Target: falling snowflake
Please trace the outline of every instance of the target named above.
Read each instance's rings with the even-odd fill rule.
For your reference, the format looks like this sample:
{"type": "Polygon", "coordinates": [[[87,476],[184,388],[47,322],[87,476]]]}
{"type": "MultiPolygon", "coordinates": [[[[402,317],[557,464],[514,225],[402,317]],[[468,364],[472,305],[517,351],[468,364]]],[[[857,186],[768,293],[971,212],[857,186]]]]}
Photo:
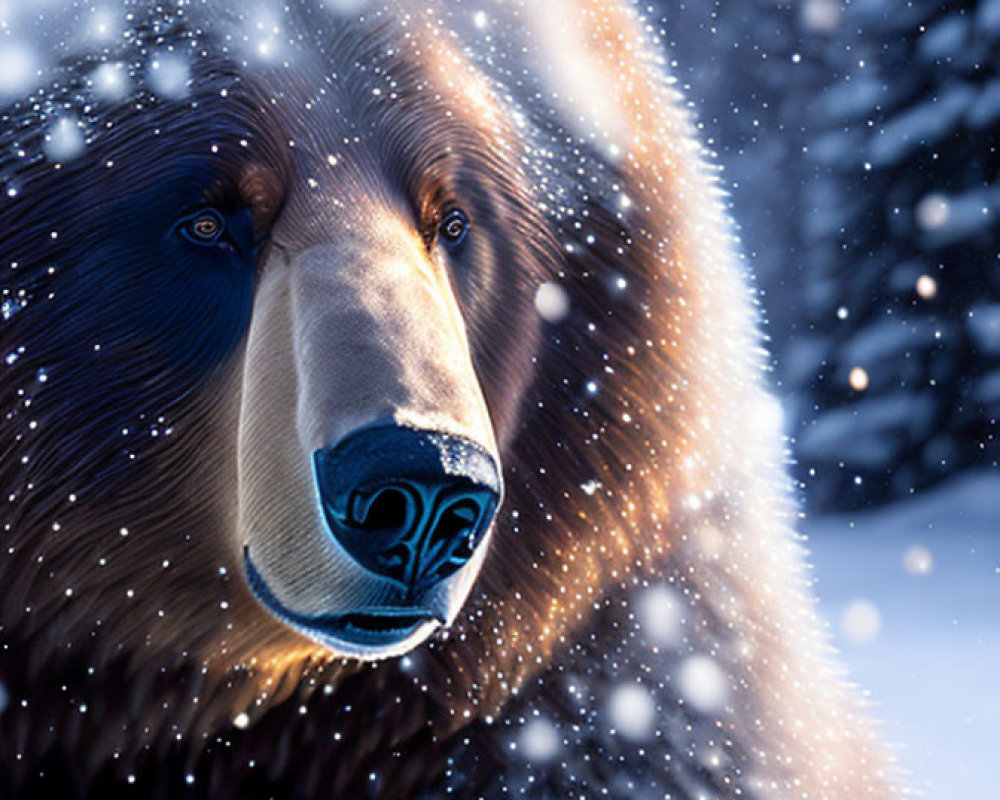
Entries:
{"type": "Polygon", "coordinates": [[[679,595],[672,589],[665,585],[658,585],[645,590],[638,596],[635,606],[637,617],[642,635],[649,644],[665,647],[676,647],[681,644],[683,637],[683,603],[679,595]]]}
{"type": "Polygon", "coordinates": [[[570,309],[569,299],[564,289],[554,282],[545,282],[538,288],[535,298],[535,307],[539,315],[547,322],[555,324],[566,318],[570,309]]]}
{"type": "Polygon", "coordinates": [[[697,710],[708,713],[721,711],[725,707],[729,694],[727,679],[725,673],[715,660],[706,655],[695,655],[684,660],[679,671],[678,683],[681,694],[688,703],[697,710]]]}
{"type": "Polygon", "coordinates": [[[881,616],[879,610],[872,602],[862,599],[858,599],[849,603],[842,614],[840,621],[842,633],[847,640],[856,644],[867,644],[872,642],[878,637],[881,627],[881,616]]]}
{"type": "Polygon", "coordinates": [[[547,718],[537,717],[528,721],[522,728],[518,739],[521,755],[528,760],[538,764],[547,763],[557,756],[561,748],[561,743],[559,735],[554,725],[547,718]]]}
{"type": "Polygon", "coordinates": [[[645,688],[636,684],[626,684],[613,689],[608,700],[607,712],[612,727],[624,738],[634,741],[643,741],[649,739],[654,733],[656,717],[656,707],[653,698],[645,688]]]}

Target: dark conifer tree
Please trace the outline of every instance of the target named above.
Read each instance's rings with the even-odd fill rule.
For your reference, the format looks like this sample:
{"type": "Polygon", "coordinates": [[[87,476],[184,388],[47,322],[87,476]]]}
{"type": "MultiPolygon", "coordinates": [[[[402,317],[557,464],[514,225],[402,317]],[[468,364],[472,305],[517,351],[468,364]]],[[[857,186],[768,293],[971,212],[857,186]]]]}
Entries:
{"type": "Polygon", "coordinates": [[[676,73],[687,89],[709,146],[718,153],[749,263],[757,275],[775,362],[775,387],[785,398],[796,468],[813,508],[861,507],[907,495],[969,466],[995,465],[1000,455],[996,434],[1000,405],[1000,83],[1000,0],[882,0],[710,3],[664,0],[655,8],[676,73]]]}
{"type": "Polygon", "coordinates": [[[844,8],[833,37],[806,39],[810,57],[825,60],[835,78],[806,114],[814,177],[805,184],[807,204],[802,213],[806,335],[786,352],[785,381],[800,399],[801,427],[794,432],[801,473],[816,506],[856,506],[903,496],[968,466],[997,462],[996,419],[1000,409],[1000,188],[998,181],[1000,112],[1000,2],[967,0],[931,3],[857,0],[844,8]]]}

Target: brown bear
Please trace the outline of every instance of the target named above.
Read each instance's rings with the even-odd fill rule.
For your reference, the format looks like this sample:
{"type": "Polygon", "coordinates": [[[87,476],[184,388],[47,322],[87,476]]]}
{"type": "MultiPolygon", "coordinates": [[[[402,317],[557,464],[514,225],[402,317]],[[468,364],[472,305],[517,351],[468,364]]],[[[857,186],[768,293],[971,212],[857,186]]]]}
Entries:
{"type": "Polygon", "coordinates": [[[112,39],[72,38],[95,10],[80,3],[38,13],[61,59],[41,73],[42,85],[7,105],[2,133],[2,299],[0,641],[0,797],[406,798],[411,797],[892,798],[892,767],[835,665],[809,598],[773,403],[762,388],[762,354],[751,300],[717,185],[658,56],[658,38],[632,7],[617,0],[350,1],[233,4],[178,2],[110,5],[112,39]]]}

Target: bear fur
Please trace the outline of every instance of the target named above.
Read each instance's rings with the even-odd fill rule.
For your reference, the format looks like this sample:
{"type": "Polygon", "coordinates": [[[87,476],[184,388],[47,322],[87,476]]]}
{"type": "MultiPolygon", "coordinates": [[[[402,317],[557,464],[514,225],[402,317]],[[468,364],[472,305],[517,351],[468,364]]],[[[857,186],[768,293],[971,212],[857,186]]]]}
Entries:
{"type": "Polygon", "coordinates": [[[890,762],[836,663],[812,606],[772,401],[762,387],[763,359],[752,302],[718,188],[657,52],[659,42],[633,8],[615,0],[375,2],[350,12],[319,0],[297,0],[272,8],[273,33],[218,5],[124,4],[128,34],[104,49],[67,53],[45,87],[5,109],[0,174],[12,189],[0,205],[3,381],[0,385],[0,524],[0,798],[55,797],[594,797],[887,798],[897,796],[890,762]],[[393,229],[410,212],[414,242],[425,236],[423,216],[443,192],[471,197],[477,211],[469,264],[437,283],[458,304],[503,467],[505,497],[473,592],[453,626],[406,656],[370,663],[339,657],[267,614],[247,587],[236,538],[241,517],[237,455],[249,342],[269,275],[190,263],[165,251],[159,227],[184,197],[191,182],[232,205],[232,226],[269,253],[307,248],[340,227],[393,229]],[[87,141],[81,152],[60,160],[46,141],[62,117],[80,119],[87,141]],[[124,66],[132,91],[111,100],[94,88],[93,72],[107,62],[124,66]],[[165,90],[155,71],[169,58],[184,59],[191,73],[181,89],[165,90]],[[624,686],[641,694],[624,715],[608,705],[624,686]],[[677,624],[658,634],[650,604],[677,624]],[[650,710],[652,722],[631,728],[621,720],[650,710]],[[263,58],[258,34],[282,50],[263,58]]]}

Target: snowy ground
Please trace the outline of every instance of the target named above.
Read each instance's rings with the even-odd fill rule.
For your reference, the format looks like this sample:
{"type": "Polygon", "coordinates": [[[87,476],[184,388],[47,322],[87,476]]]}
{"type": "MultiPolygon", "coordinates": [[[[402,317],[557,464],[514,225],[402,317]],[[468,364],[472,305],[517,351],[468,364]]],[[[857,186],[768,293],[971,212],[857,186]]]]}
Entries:
{"type": "Polygon", "coordinates": [[[803,529],[809,537],[822,613],[831,621],[837,642],[852,679],[869,690],[888,739],[899,744],[899,759],[926,800],[995,800],[999,795],[996,773],[1000,735],[1000,474],[979,473],[956,480],[940,488],[878,512],[810,518],[803,529]]]}

